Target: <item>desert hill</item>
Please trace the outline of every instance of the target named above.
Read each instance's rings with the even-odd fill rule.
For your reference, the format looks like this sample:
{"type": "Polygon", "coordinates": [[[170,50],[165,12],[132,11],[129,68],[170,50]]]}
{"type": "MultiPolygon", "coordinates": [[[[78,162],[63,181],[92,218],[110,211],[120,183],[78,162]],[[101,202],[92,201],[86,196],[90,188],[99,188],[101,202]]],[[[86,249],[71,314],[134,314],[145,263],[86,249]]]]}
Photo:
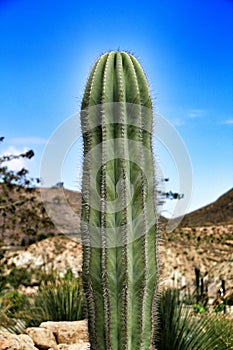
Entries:
{"type": "MultiPolygon", "coordinates": [[[[26,192],[22,194],[30,202],[32,195],[34,198],[34,203],[38,203],[36,207],[37,214],[34,216],[33,207],[30,209],[23,210],[24,206],[20,206],[15,212],[9,212],[7,216],[0,215],[0,232],[3,245],[14,246],[20,245],[25,241],[31,243],[36,240],[37,236],[41,239],[45,238],[49,235],[56,235],[60,233],[80,239],[81,194],[81,193],[63,188],[54,187],[52,188],[36,188],[28,193],[26,192]],[[34,227],[33,237],[30,236],[30,230],[31,232],[34,227]],[[25,229],[25,226],[30,226],[29,228],[25,229]],[[28,220],[32,224],[28,225],[28,220]],[[23,220],[21,219],[22,214],[23,220]]],[[[224,226],[233,225],[233,188],[220,197],[214,202],[204,207],[185,215],[178,228],[188,228],[218,226],[224,226]]],[[[160,222],[162,227],[166,227],[167,219],[160,217],[160,222]]],[[[14,201],[18,200],[17,196],[23,191],[22,187],[19,192],[15,188],[14,201]]],[[[0,196],[1,194],[1,183],[0,185],[0,196]]]]}
{"type": "MultiPolygon", "coordinates": [[[[192,287],[195,283],[195,268],[200,269],[201,276],[208,285],[209,296],[213,299],[216,295],[216,291],[220,288],[222,280],[225,280],[229,289],[233,288],[233,188],[220,197],[214,202],[185,216],[179,226],[169,233],[162,229],[162,237],[163,239],[160,251],[162,263],[162,280],[165,285],[176,285],[180,287],[183,283],[192,287]]],[[[166,227],[166,222],[162,219],[162,227],[166,227]]]]}
{"type": "MultiPolygon", "coordinates": [[[[161,229],[162,242],[160,247],[161,275],[161,285],[180,287],[185,285],[192,290],[195,285],[195,268],[200,269],[201,276],[209,286],[209,294],[213,300],[221,284],[221,280],[225,279],[227,289],[231,289],[233,285],[233,249],[232,198],[233,190],[231,189],[212,204],[187,215],[179,226],[172,232],[168,233],[161,229]]],[[[52,188],[48,189],[35,189],[35,193],[39,202],[43,196],[44,205],[56,224],[49,228],[53,236],[33,243],[28,247],[21,247],[19,238],[22,239],[22,235],[20,223],[15,227],[15,231],[6,230],[3,249],[0,258],[0,266],[4,266],[8,274],[12,266],[19,269],[31,267],[48,269],[52,267],[64,274],[67,268],[71,268],[75,273],[81,269],[82,248],[80,242],[80,233],[81,197],[80,193],[60,188],[52,188]]],[[[166,224],[165,220],[161,220],[161,228],[166,224]]],[[[45,214],[42,219],[46,219],[45,214]]]]}
{"type": "MultiPolygon", "coordinates": [[[[233,188],[228,191],[222,195],[214,202],[190,213],[185,215],[181,223],[180,222],[180,227],[197,227],[215,225],[233,225],[233,188]]],[[[53,206],[64,204],[63,205],[68,203],[73,212],[80,218],[81,212],[81,193],[65,189],[51,188],[49,189],[40,189],[44,192],[47,203],[52,207],[53,206]],[[59,203],[55,202],[60,198],[59,203]]],[[[160,220],[162,224],[167,222],[167,219],[160,217],[160,220]]],[[[68,221],[71,219],[69,216],[68,221]]],[[[76,228],[77,231],[77,225],[76,228]]]]}
{"type": "Polygon", "coordinates": [[[192,227],[197,226],[220,225],[233,224],[233,188],[232,188],[220,197],[214,202],[210,204],[192,212],[186,215],[185,216],[181,223],[182,227],[188,226],[192,227]]]}

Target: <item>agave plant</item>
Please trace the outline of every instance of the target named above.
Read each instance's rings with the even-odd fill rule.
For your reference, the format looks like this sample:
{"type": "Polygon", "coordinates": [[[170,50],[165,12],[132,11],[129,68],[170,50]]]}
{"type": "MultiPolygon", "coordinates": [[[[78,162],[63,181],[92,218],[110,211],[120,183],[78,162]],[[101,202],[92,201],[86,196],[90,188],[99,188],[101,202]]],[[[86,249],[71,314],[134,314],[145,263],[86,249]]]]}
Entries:
{"type": "Polygon", "coordinates": [[[74,321],[82,319],[84,315],[83,290],[81,277],[75,278],[69,269],[63,278],[59,277],[57,273],[53,280],[41,284],[39,288],[38,293],[34,296],[29,309],[22,312],[20,316],[26,321],[27,325],[34,326],[38,326],[41,322],[48,321],[74,321]]]}
{"type": "Polygon", "coordinates": [[[231,316],[227,315],[221,315],[217,314],[219,315],[211,316],[211,321],[212,327],[217,335],[225,345],[225,349],[233,349],[233,321],[231,316]]]}
{"type": "Polygon", "coordinates": [[[158,311],[158,315],[160,322],[155,344],[158,350],[217,350],[230,350],[229,331],[228,324],[221,328],[221,336],[217,330],[220,321],[215,318],[207,316],[196,316],[190,317],[189,310],[185,309],[182,302],[180,299],[179,291],[174,289],[169,289],[162,292],[159,299],[158,311]]]}
{"type": "Polygon", "coordinates": [[[64,277],[59,277],[57,272],[50,273],[50,281],[46,280],[42,282],[37,293],[28,299],[25,294],[20,294],[15,291],[16,295],[21,296],[20,303],[15,304],[13,299],[0,298],[0,326],[11,332],[18,333],[23,333],[25,329],[30,326],[39,326],[41,322],[48,321],[74,321],[83,319],[85,315],[84,306],[82,282],[81,277],[75,278],[72,273],[69,269],[64,277]]]}

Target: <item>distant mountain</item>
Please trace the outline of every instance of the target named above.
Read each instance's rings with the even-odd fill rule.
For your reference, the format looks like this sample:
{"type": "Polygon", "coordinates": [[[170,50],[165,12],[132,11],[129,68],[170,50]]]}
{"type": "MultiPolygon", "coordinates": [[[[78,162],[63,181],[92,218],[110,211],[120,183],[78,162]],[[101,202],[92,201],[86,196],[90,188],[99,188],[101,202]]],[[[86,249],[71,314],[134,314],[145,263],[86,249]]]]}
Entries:
{"type": "Polygon", "coordinates": [[[214,202],[210,204],[192,212],[186,215],[181,222],[180,226],[185,227],[195,227],[215,225],[228,225],[233,224],[233,188],[232,188],[220,197],[214,202]]]}
{"type": "MultiPolygon", "coordinates": [[[[41,192],[44,193],[43,197],[46,208],[56,224],[57,229],[61,232],[67,234],[71,234],[79,236],[81,211],[81,193],[65,189],[57,188],[51,188],[47,189],[41,189],[41,192]]],[[[225,193],[214,202],[204,207],[190,213],[185,216],[179,226],[180,227],[186,227],[217,226],[221,225],[224,226],[233,224],[233,188],[225,193]]],[[[162,227],[167,224],[167,219],[160,217],[160,222],[162,227]]]]}
{"type": "MultiPolygon", "coordinates": [[[[81,207],[82,197],[81,193],[61,188],[37,188],[29,192],[25,189],[21,187],[14,186],[14,195],[11,196],[16,203],[21,197],[27,199],[23,205],[17,207],[15,211],[8,212],[7,216],[0,215],[0,245],[16,246],[33,243],[34,241],[43,239],[51,235],[56,235],[60,233],[80,239],[80,227],[81,207]],[[33,196],[33,201],[29,200],[33,196]],[[46,211],[42,208],[45,207],[46,211]]],[[[179,226],[179,228],[189,227],[214,226],[220,226],[233,225],[233,188],[212,203],[185,216],[179,226]]],[[[160,217],[161,229],[166,225],[167,219],[160,217]]],[[[8,205],[8,203],[2,203],[2,209],[8,205]]],[[[1,196],[2,187],[0,183],[0,194],[1,196]]]]}

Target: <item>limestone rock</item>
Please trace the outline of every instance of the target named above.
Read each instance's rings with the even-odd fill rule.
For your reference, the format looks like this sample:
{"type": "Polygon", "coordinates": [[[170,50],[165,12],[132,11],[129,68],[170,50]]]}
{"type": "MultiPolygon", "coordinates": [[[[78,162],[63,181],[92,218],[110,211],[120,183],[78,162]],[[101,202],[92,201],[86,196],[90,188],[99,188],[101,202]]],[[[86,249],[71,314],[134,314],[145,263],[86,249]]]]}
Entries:
{"type": "Polygon", "coordinates": [[[50,321],[41,323],[40,328],[44,328],[51,331],[54,334],[58,344],[75,344],[84,343],[89,341],[88,336],[87,322],[86,320],[82,320],[80,321],[76,321],[70,322],[66,321],[54,322],[50,321]]]}
{"type": "Polygon", "coordinates": [[[33,341],[36,346],[41,350],[46,350],[53,347],[56,347],[57,345],[55,337],[52,331],[44,328],[31,327],[26,329],[26,332],[30,337],[33,341]]]}
{"type": "Polygon", "coordinates": [[[90,344],[86,342],[85,343],[75,344],[66,345],[68,344],[62,344],[58,345],[56,349],[52,348],[48,350],[89,350],[90,348],[90,344]]]}
{"type": "Polygon", "coordinates": [[[4,258],[0,260],[0,264],[4,264],[6,271],[11,268],[12,264],[19,268],[24,268],[39,269],[42,265],[46,272],[50,272],[52,269],[57,271],[63,277],[67,271],[67,269],[71,269],[75,276],[78,276],[81,271],[82,267],[82,248],[80,243],[72,240],[65,236],[57,236],[55,237],[51,237],[31,245],[24,250],[21,249],[17,251],[12,251],[4,253],[4,258]]]}
{"type": "Polygon", "coordinates": [[[38,350],[34,345],[33,341],[28,335],[22,334],[18,335],[7,332],[0,331],[0,350],[38,350]]]}

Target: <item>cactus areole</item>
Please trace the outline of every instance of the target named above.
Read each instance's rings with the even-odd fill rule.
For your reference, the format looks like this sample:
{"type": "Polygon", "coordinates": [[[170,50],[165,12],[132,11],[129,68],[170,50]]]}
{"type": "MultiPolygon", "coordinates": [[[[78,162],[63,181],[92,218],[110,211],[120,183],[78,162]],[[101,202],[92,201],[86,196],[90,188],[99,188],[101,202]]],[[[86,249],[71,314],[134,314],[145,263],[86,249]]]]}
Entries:
{"type": "Polygon", "coordinates": [[[82,208],[81,229],[83,249],[83,282],[87,303],[89,335],[92,350],[153,350],[156,328],[156,308],[155,303],[157,291],[158,274],[157,251],[157,235],[154,162],[152,148],[152,122],[153,118],[151,97],[145,75],[137,59],[129,53],[117,51],[104,53],[94,64],[87,82],[82,103],[81,120],[84,148],[82,191],[82,208]]]}

